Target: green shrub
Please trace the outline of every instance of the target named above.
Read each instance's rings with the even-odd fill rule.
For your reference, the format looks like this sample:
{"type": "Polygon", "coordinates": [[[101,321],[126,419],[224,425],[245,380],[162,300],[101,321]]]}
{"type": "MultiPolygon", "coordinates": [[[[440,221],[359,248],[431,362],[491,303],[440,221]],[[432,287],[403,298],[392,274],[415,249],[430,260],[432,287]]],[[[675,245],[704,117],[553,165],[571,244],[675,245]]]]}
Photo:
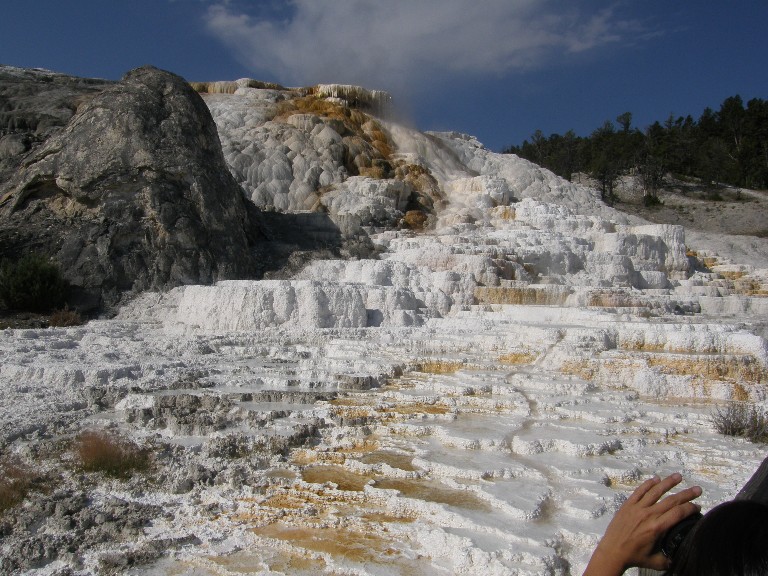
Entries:
{"type": "Polygon", "coordinates": [[[76,446],[76,455],[80,468],[87,472],[102,472],[108,476],[120,479],[130,478],[135,471],[145,471],[149,466],[149,455],[132,442],[118,435],[105,432],[87,431],[79,436],[76,446]]]}
{"type": "Polygon", "coordinates": [[[39,255],[31,254],[23,257],[16,262],[4,261],[0,264],[0,298],[6,307],[13,310],[19,310],[35,312],[46,312],[56,308],[61,308],[65,303],[69,287],[67,282],[63,279],[57,266],[39,255]]]}
{"type": "Polygon", "coordinates": [[[743,437],[755,443],[768,443],[768,413],[754,405],[742,402],[733,402],[722,408],[716,408],[711,417],[713,424],[718,432],[725,435],[743,437]]]}
{"type": "Polygon", "coordinates": [[[646,207],[651,207],[663,205],[661,201],[656,195],[652,194],[648,194],[643,196],[643,205],[646,207]]]}

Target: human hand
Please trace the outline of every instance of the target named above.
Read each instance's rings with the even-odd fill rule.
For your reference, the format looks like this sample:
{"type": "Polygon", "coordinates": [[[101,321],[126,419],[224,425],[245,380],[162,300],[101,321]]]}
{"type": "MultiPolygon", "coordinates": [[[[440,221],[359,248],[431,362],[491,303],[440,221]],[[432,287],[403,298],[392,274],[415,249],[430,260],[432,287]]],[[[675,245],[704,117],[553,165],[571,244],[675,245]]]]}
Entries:
{"type": "Polygon", "coordinates": [[[583,576],[619,576],[628,568],[634,566],[659,570],[667,570],[670,561],[661,552],[655,551],[655,546],[659,538],[670,528],[683,519],[699,511],[700,507],[690,501],[701,495],[701,487],[695,486],[658,500],[667,492],[682,481],[682,475],[675,473],[661,480],[657,477],[651,478],[639,486],[619,509],[609,524],[603,537],[598,544],[583,576]]]}

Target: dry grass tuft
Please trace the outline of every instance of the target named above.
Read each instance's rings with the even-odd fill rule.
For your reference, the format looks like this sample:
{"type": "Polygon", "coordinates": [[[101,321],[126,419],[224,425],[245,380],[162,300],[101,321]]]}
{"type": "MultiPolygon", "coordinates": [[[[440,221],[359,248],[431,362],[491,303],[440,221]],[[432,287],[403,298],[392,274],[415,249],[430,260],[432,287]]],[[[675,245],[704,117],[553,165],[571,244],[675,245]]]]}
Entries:
{"type": "Polygon", "coordinates": [[[716,408],[711,415],[712,422],[717,431],[724,435],[742,437],[754,443],[768,443],[768,413],[753,404],[742,402],[733,402],[722,408],[716,408]]]}
{"type": "Polygon", "coordinates": [[[85,472],[101,472],[110,477],[121,479],[130,478],[134,472],[146,471],[149,467],[149,456],[147,452],[141,449],[134,443],[118,435],[104,431],[87,431],[80,435],[77,441],[75,450],[79,465],[85,472]]]}
{"type": "Polygon", "coordinates": [[[78,326],[84,324],[84,321],[80,314],[75,310],[70,310],[67,306],[63,309],[54,311],[50,317],[48,323],[50,327],[67,327],[78,326]]]}
{"type": "Polygon", "coordinates": [[[12,508],[22,502],[30,488],[35,480],[35,476],[31,469],[26,466],[19,461],[9,458],[4,458],[0,460],[0,513],[12,508]]]}

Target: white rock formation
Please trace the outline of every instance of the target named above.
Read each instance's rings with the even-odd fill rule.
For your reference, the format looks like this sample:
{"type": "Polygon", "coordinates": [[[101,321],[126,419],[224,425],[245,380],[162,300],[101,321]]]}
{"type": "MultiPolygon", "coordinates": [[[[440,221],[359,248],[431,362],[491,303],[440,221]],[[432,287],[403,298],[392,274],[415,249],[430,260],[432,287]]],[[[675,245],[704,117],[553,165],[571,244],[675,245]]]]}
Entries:
{"type": "MultiPolygon", "coordinates": [[[[267,119],[283,92],[242,86],[229,93],[207,95],[231,168],[248,195],[261,206],[296,211],[322,205],[351,233],[366,233],[381,252],[377,259],[314,261],[290,280],[234,281],[142,295],[113,318],[70,329],[0,331],[0,406],[3,446],[30,460],[44,438],[76,433],[84,427],[115,429],[152,448],[157,457],[152,480],[105,481],[92,473],[91,507],[112,499],[157,507],[136,537],[115,536],[44,564],[27,564],[22,573],[41,574],[69,566],[84,574],[97,573],[118,558],[158,559],[129,573],[166,574],[439,574],[563,575],[580,573],[613,512],[644,476],[682,471],[687,482],[703,485],[705,509],[735,494],[765,455],[762,447],[716,433],[710,416],[714,406],[733,399],[768,408],[768,346],[760,335],[767,308],[765,254],[746,262],[717,244],[720,273],[688,255],[683,227],[650,225],[603,206],[596,191],[566,182],[518,157],[491,153],[472,138],[454,134],[422,134],[390,124],[396,159],[428,168],[447,198],[431,231],[393,229],[408,200],[406,184],[395,179],[349,178],[342,164],[339,133],[318,116],[300,114],[279,122],[267,119]],[[167,543],[160,552],[148,553],[154,541],[167,543]]],[[[60,539],[71,529],[41,516],[39,533],[60,539]]],[[[61,482],[74,487],[83,475],[64,468],[61,482]]],[[[4,539],[2,554],[22,558],[11,538],[4,539]]]]}

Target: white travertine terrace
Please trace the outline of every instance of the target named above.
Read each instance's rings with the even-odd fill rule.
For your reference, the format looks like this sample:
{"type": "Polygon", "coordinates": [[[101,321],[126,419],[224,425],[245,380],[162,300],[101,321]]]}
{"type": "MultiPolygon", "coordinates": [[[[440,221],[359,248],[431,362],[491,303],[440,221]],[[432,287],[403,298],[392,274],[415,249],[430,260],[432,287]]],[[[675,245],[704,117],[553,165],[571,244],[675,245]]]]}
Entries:
{"type": "MultiPolygon", "coordinates": [[[[289,280],[230,281],[142,295],[116,317],[71,329],[0,331],[3,438],[12,444],[72,426],[113,426],[139,440],[169,447],[174,459],[153,491],[131,492],[116,482],[96,485],[93,498],[117,497],[157,505],[166,512],[145,529],[145,539],[187,538],[197,544],[182,546],[135,574],[398,574],[579,575],[613,511],[643,477],[677,471],[704,488],[704,508],[733,496],[763,458],[765,448],[715,433],[710,417],[714,405],[735,398],[768,407],[768,346],[761,336],[768,307],[766,269],[738,257],[738,250],[716,254],[721,267],[704,268],[689,254],[683,227],[647,224],[602,204],[596,191],[575,185],[516,157],[491,153],[469,136],[420,133],[391,124],[396,156],[429,168],[449,200],[433,230],[415,232],[371,227],[362,211],[394,223],[402,209],[402,182],[347,176],[340,162],[337,133],[318,117],[294,116],[284,123],[266,119],[279,93],[240,86],[233,94],[206,94],[232,171],[256,204],[287,210],[307,209],[317,186],[331,186],[326,202],[336,217],[348,215],[347,230],[365,230],[380,252],[378,259],[314,261],[289,280]],[[242,447],[244,455],[227,456],[227,446],[242,447]],[[256,457],[267,444],[283,449],[256,457]],[[182,407],[205,405],[198,414],[182,407]]],[[[101,549],[85,557],[85,570],[96,570],[101,549]]]]}

